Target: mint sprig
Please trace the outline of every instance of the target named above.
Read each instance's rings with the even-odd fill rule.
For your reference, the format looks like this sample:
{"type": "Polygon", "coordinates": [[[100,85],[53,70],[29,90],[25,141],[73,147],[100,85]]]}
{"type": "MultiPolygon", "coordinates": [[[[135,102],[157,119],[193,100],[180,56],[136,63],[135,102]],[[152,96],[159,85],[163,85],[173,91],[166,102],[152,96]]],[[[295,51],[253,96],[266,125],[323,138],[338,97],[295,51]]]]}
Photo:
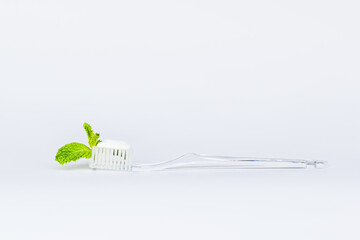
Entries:
{"type": "Polygon", "coordinates": [[[57,153],[55,159],[57,161],[61,164],[70,163],[68,162],[79,160],[77,159],[84,158],[90,158],[92,154],[92,149],[91,149],[87,146],[83,144],[75,142],[72,143],[68,144],[67,144],[60,148],[57,153]]]}
{"type": "Polygon", "coordinates": [[[94,133],[91,127],[88,123],[84,123],[83,126],[86,132],[88,137],[88,141],[90,148],[87,146],[83,144],[75,142],[67,144],[60,148],[57,153],[55,157],[56,161],[63,165],[63,164],[68,163],[72,161],[76,161],[81,158],[91,158],[93,145],[94,146],[95,146],[100,142],[102,141],[99,140],[100,134],[98,133],[94,133]]]}

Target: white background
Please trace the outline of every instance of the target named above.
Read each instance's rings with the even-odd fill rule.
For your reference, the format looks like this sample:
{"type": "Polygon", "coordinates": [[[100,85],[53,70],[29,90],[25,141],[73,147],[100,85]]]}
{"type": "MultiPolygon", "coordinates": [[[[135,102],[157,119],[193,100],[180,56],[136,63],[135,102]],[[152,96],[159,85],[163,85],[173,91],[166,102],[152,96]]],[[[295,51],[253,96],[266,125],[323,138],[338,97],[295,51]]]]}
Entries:
{"type": "Polygon", "coordinates": [[[359,239],[360,193],[359,149],[360,137],[360,68],[359,1],[326,1],[316,0],[294,1],[189,1],[79,1],[26,1],[0,0],[0,76],[1,84],[0,105],[1,109],[0,224],[0,239],[268,239],[359,239]],[[85,159],[61,167],[54,159],[57,149],[70,141],[87,142],[82,125],[86,120],[103,138],[125,140],[135,148],[134,161],[153,162],[171,159],[187,152],[223,155],[323,159],[330,163],[327,169],[285,170],[190,171],[141,173],[129,173],[89,170],[85,159]]]}

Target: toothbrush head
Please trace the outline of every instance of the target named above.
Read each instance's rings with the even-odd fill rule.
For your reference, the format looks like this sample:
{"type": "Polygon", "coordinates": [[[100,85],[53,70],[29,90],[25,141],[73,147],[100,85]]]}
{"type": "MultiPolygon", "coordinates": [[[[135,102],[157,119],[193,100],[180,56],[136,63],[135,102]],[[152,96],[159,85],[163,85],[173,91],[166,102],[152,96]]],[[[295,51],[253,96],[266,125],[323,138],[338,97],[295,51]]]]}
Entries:
{"type": "Polygon", "coordinates": [[[92,151],[92,155],[90,163],[90,168],[97,169],[106,169],[115,170],[128,171],[132,171],[132,156],[133,150],[129,145],[124,142],[112,140],[105,140],[102,142],[98,143],[98,145],[93,147],[92,151]]]}

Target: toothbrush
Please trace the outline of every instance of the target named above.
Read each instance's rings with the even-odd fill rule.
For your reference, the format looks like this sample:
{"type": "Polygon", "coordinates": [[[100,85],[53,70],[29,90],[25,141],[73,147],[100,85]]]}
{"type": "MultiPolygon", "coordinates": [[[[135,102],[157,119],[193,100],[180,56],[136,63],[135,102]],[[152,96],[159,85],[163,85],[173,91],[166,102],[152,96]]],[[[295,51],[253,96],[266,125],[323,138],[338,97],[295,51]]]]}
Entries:
{"type": "Polygon", "coordinates": [[[156,163],[146,164],[148,163],[137,163],[132,161],[133,150],[129,145],[124,142],[111,140],[106,140],[93,147],[90,162],[90,168],[97,169],[104,169],[126,171],[155,171],[181,169],[282,169],[291,169],[312,167],[317,168],[323,168],[326,164],[326,162],[317,160],[316,161],[296,159],[261,158],[242,157],[215,156],[192,153],[185,154],[173,160],[156,163]]]}

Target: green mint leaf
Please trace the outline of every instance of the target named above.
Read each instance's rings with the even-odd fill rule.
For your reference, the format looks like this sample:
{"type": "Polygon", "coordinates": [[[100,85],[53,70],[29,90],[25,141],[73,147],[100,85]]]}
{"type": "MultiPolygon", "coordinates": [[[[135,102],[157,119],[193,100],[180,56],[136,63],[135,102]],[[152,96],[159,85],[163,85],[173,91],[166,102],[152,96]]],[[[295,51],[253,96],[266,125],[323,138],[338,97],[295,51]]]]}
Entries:
{"type": "Polygon", "coordinates": [[[68,163],[72,161],[75,161],[81,158],[91,158],[92,153],[92,149],[91,149],[85,145],[80,143],[72,142],[74,143],[67,144],[60,148],[57,153],[55,159],[57,161],[61,164],[64,165],[62,164],[68,163]]]}
{"type": "Polygon", "coordinates": [[[88,123],[84,123],[84,125],[83,126],[86,132],[88,137],[89,143],[90,148],[93,148],[92,147],[97,145],[97,144],[102,141],[98,140],[100,136],[100,134],[98,133],[94,133],[91,127],[88,123]]]}

